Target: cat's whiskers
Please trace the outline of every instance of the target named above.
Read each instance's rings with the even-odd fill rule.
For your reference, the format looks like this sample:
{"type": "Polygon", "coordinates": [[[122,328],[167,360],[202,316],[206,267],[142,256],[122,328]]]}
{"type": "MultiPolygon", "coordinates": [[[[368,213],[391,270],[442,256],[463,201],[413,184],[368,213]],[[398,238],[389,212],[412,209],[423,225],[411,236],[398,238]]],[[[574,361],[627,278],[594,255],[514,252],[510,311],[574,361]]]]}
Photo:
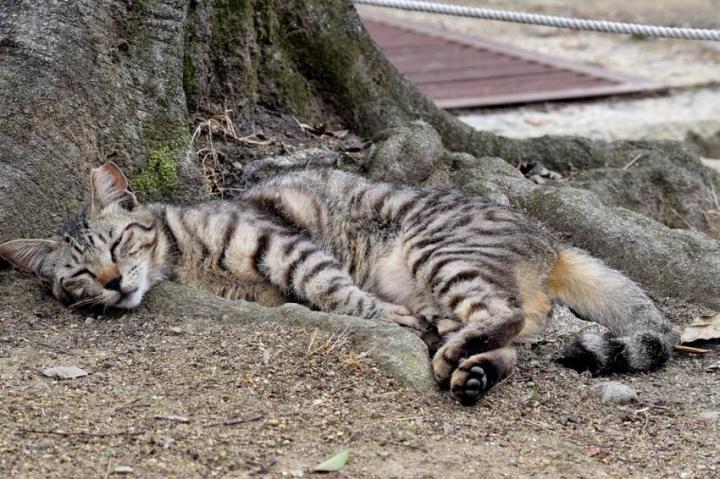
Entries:
{"type": "Polygon", "coordinates": [[[104,304],[101,300],[99,296],[94,297],[86,298],[77,301],[68,307],[75,309],[87,306],[95,305],[104,304]]]}

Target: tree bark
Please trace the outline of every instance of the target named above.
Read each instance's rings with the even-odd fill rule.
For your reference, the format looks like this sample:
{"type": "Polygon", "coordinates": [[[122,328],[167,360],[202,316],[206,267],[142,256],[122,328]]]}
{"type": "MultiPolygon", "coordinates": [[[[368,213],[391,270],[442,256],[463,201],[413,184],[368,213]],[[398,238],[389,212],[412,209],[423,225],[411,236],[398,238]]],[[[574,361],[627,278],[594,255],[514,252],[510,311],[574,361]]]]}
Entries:
{"type": "MultiPolygon", "coordinates": [[[[257,108],[289,113],[309,123],[340,123],[364,138],[377,140],[383,154],[373,156],[367,166],[367,174],[388,179],[442,184],[476,194],[502,194],[571,242],[607,259],[612,265],[624,270],[659,296],[673,296],[720,309],[720,242],[699,232],[673,229],[622,207],[653,215],[641,202],[622,202],[592,186],[595,181],[571,185],[590,188],[594,193],[568,186],[539,187],[526,181],[512,166],[537,159],[554,169],[619,169],[640,154],[645,165],[666,164],[685,173],[703,193],[720,191],[719,176],[703,168],[698,158],[677,144],[624,142],[602,143],[580,138],[550,137],[527,140],[513,140],[472,129],[438,108],[396,72],[364,30],[350,0],[86,0],[61,2],[6,0],[0,4],[0,158],[0,241],[21,236],[45,236],[83,203],[88,169],[111,159],[128,172],[133,186],[142,199],[197,199],[206,195],[198,160],[188,144],[194,119],[227,108],[248,116],[257,108]],[[423,175],[410,175],[404,165],[432,154],[423,175]],[[413,148],[422,141],[437,144],[435,150],[413,148]],[[421,119],[433,132],[413,124],[421,119]],[[419,158],[403,157],[410,151],[419,158]]],[[[685,181],[685,177],[667,180],[673,186],[685,181]]],[[[703,221],[687,213],[692,222],[703,221]]]]}

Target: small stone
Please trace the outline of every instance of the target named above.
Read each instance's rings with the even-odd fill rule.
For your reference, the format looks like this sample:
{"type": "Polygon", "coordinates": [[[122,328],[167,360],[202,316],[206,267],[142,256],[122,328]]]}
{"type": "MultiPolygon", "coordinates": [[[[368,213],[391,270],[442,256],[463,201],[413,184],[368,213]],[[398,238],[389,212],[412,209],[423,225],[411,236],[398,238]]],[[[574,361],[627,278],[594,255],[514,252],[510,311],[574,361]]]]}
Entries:
{"type": "Polygon", "coordinates": [[[88,325],[92,324],[94,322],[94,318],[90,316],[85,319],[85,324],[88,325]]]}
{"type": "Polygon", "coordinates": [[[708,422],[720,422],[720,411],[708,410],[704,410],[697,414],[698,419],[708,422]]]}
{"type": "Polygon", "coordinates": [[[611,403],[620,404],[638,401],[638,396],[634,389],[624,384],[617,382],[611,381],[595,385],[592,389],[595,394],[600,398],[603,403],[611,403]]]}
{"type": "Polygon", "coordinates": [[[86,376],[90,373],[78,367],[72,366],[56,366],[54,367],[50,367],[43,370],[42,373],[47,377],[62,379],[73,379],[86,376]]]}

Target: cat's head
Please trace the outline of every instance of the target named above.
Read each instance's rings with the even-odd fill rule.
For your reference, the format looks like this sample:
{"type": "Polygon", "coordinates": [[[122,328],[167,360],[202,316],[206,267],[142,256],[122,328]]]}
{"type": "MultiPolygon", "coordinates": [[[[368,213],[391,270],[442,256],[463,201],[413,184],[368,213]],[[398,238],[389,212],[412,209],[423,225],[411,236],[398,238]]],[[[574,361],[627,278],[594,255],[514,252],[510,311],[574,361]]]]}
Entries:
{"type": "Polygon", "coordinates": [[[50,239],[19,239],[0,244],[0,255],[19,268],[34,273],[49,285],[55,297],[69,305],[102,305],[123,308],[132,308],[138,305],[149,288],[161,279],[162,233],[156,217],[151,211],[139,205],[129,186],[125,177],[115,164],[109,163],[91,171],[91,204],[64,224],[56,236],[50,239]]]}

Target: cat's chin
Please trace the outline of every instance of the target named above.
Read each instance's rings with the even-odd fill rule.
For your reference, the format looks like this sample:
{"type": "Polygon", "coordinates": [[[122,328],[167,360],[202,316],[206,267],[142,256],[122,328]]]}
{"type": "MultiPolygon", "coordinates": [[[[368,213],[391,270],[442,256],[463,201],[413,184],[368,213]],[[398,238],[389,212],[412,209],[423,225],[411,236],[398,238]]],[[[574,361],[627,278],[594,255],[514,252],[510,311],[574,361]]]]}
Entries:
{"type": "Polygon", "coordinates": [[[114,307],[124,309],[132,309],[138,306],[141,302],[146,291],[146,288],[139,288],[124,298],[112,305],[114,307]]]}

